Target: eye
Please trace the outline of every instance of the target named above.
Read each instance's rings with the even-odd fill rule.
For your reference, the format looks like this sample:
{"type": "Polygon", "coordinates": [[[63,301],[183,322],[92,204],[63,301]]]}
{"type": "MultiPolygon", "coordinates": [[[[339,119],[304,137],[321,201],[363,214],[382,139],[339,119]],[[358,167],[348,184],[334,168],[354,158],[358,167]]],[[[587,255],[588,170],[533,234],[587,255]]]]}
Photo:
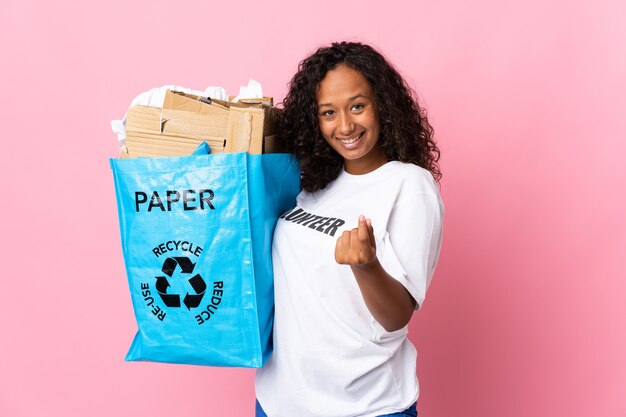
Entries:
{"type": "Polygon", "coordinates": [[[352,106],[352,110],[357,112],[363,110],[365,106],[362,104],[355,104],[352,106]]]}
{"type": "Polygon", "coordinates": [[[334,110],[326,110],[321,113],[322,118],[323,117],[324,117],[328,118],[334,116],[335,112],[334,110]]]}

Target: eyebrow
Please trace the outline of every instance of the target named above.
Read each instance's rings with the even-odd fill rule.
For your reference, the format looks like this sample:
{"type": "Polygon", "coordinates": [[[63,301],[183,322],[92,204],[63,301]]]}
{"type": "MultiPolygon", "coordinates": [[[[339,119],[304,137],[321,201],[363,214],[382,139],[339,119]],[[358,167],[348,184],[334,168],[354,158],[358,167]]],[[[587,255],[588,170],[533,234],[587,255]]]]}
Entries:
{"type": "MultiPolygon", "coordinates": [[[[363,98],[370,99],[370,97],[362,93],[360,93],[356,95],[349,98],[348,101],[352,101],[358,98],[363,98]]],[[[323,104],[319,104],[318,107],[331,107],[332,105],[332,103],[321,103],[323,104]]]]}

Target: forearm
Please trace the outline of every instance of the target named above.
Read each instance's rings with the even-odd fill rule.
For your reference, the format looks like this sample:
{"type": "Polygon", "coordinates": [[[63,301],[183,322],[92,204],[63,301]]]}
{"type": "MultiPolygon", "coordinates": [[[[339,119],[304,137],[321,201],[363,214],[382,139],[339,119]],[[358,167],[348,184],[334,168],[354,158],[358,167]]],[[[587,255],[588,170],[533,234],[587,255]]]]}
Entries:
{"type": "Polygon", "coordinates": [[[359,265],[350,265],[356,279],[366,305],[373,316],[381,325],[386,331],[393,331],[401,329],[409,322],[415,307],[415,301],[402,284],[396,280],[386,272],[380,263],[377,258],[367,264],[359,265]]]}

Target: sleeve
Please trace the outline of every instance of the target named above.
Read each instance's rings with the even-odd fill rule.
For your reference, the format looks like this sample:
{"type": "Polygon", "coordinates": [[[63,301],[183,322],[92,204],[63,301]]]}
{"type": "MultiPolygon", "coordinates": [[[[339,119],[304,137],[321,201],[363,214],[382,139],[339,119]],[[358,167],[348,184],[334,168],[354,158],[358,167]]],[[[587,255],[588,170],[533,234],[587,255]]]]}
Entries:
{"type": "Polygon", "coordinates": [[[444,208],[438,193],[434,194],[417,194],[409,196],[397,202],[393,207],[383,240],[384,248],[381,263],[386,272],[403,284],[416,301],[416,310],[420,308],[425,298],[426,291],[431,281],[439,255],[441,246],[444,208]]]}

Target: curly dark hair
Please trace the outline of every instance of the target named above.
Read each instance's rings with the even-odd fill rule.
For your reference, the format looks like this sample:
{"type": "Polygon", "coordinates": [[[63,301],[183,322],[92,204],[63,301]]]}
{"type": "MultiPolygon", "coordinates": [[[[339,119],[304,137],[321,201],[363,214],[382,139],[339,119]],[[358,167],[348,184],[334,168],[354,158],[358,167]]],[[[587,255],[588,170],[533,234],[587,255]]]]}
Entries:
{"type": "Polygon", "coordinates": [[[380,124],[380,140],[387,159],[413,163],[430,171],[437,182],[441,177],[438,163],[440,152],[433,139],[433,129],[428,122],[424,109],[419,106],[414,92],[407,84],[395,68],[385,59],[383,55],[368,45],[355,42],[340,42],[319,49],[300,63],[297,72],[289,83],[289,91],[283,102],[283,108],[280,120],[281,128],[286,138],[289,151],[294,153],[300,164],[302,172],[301,185],[304,190],[312,192],[322,189],[337,178],[343,166],[343,159],[325,140],[319,127],[317,101],[316,97],[320,83],[329,71],[342,64],[360,72],[367,80],[372,88],[380,124]]]}

